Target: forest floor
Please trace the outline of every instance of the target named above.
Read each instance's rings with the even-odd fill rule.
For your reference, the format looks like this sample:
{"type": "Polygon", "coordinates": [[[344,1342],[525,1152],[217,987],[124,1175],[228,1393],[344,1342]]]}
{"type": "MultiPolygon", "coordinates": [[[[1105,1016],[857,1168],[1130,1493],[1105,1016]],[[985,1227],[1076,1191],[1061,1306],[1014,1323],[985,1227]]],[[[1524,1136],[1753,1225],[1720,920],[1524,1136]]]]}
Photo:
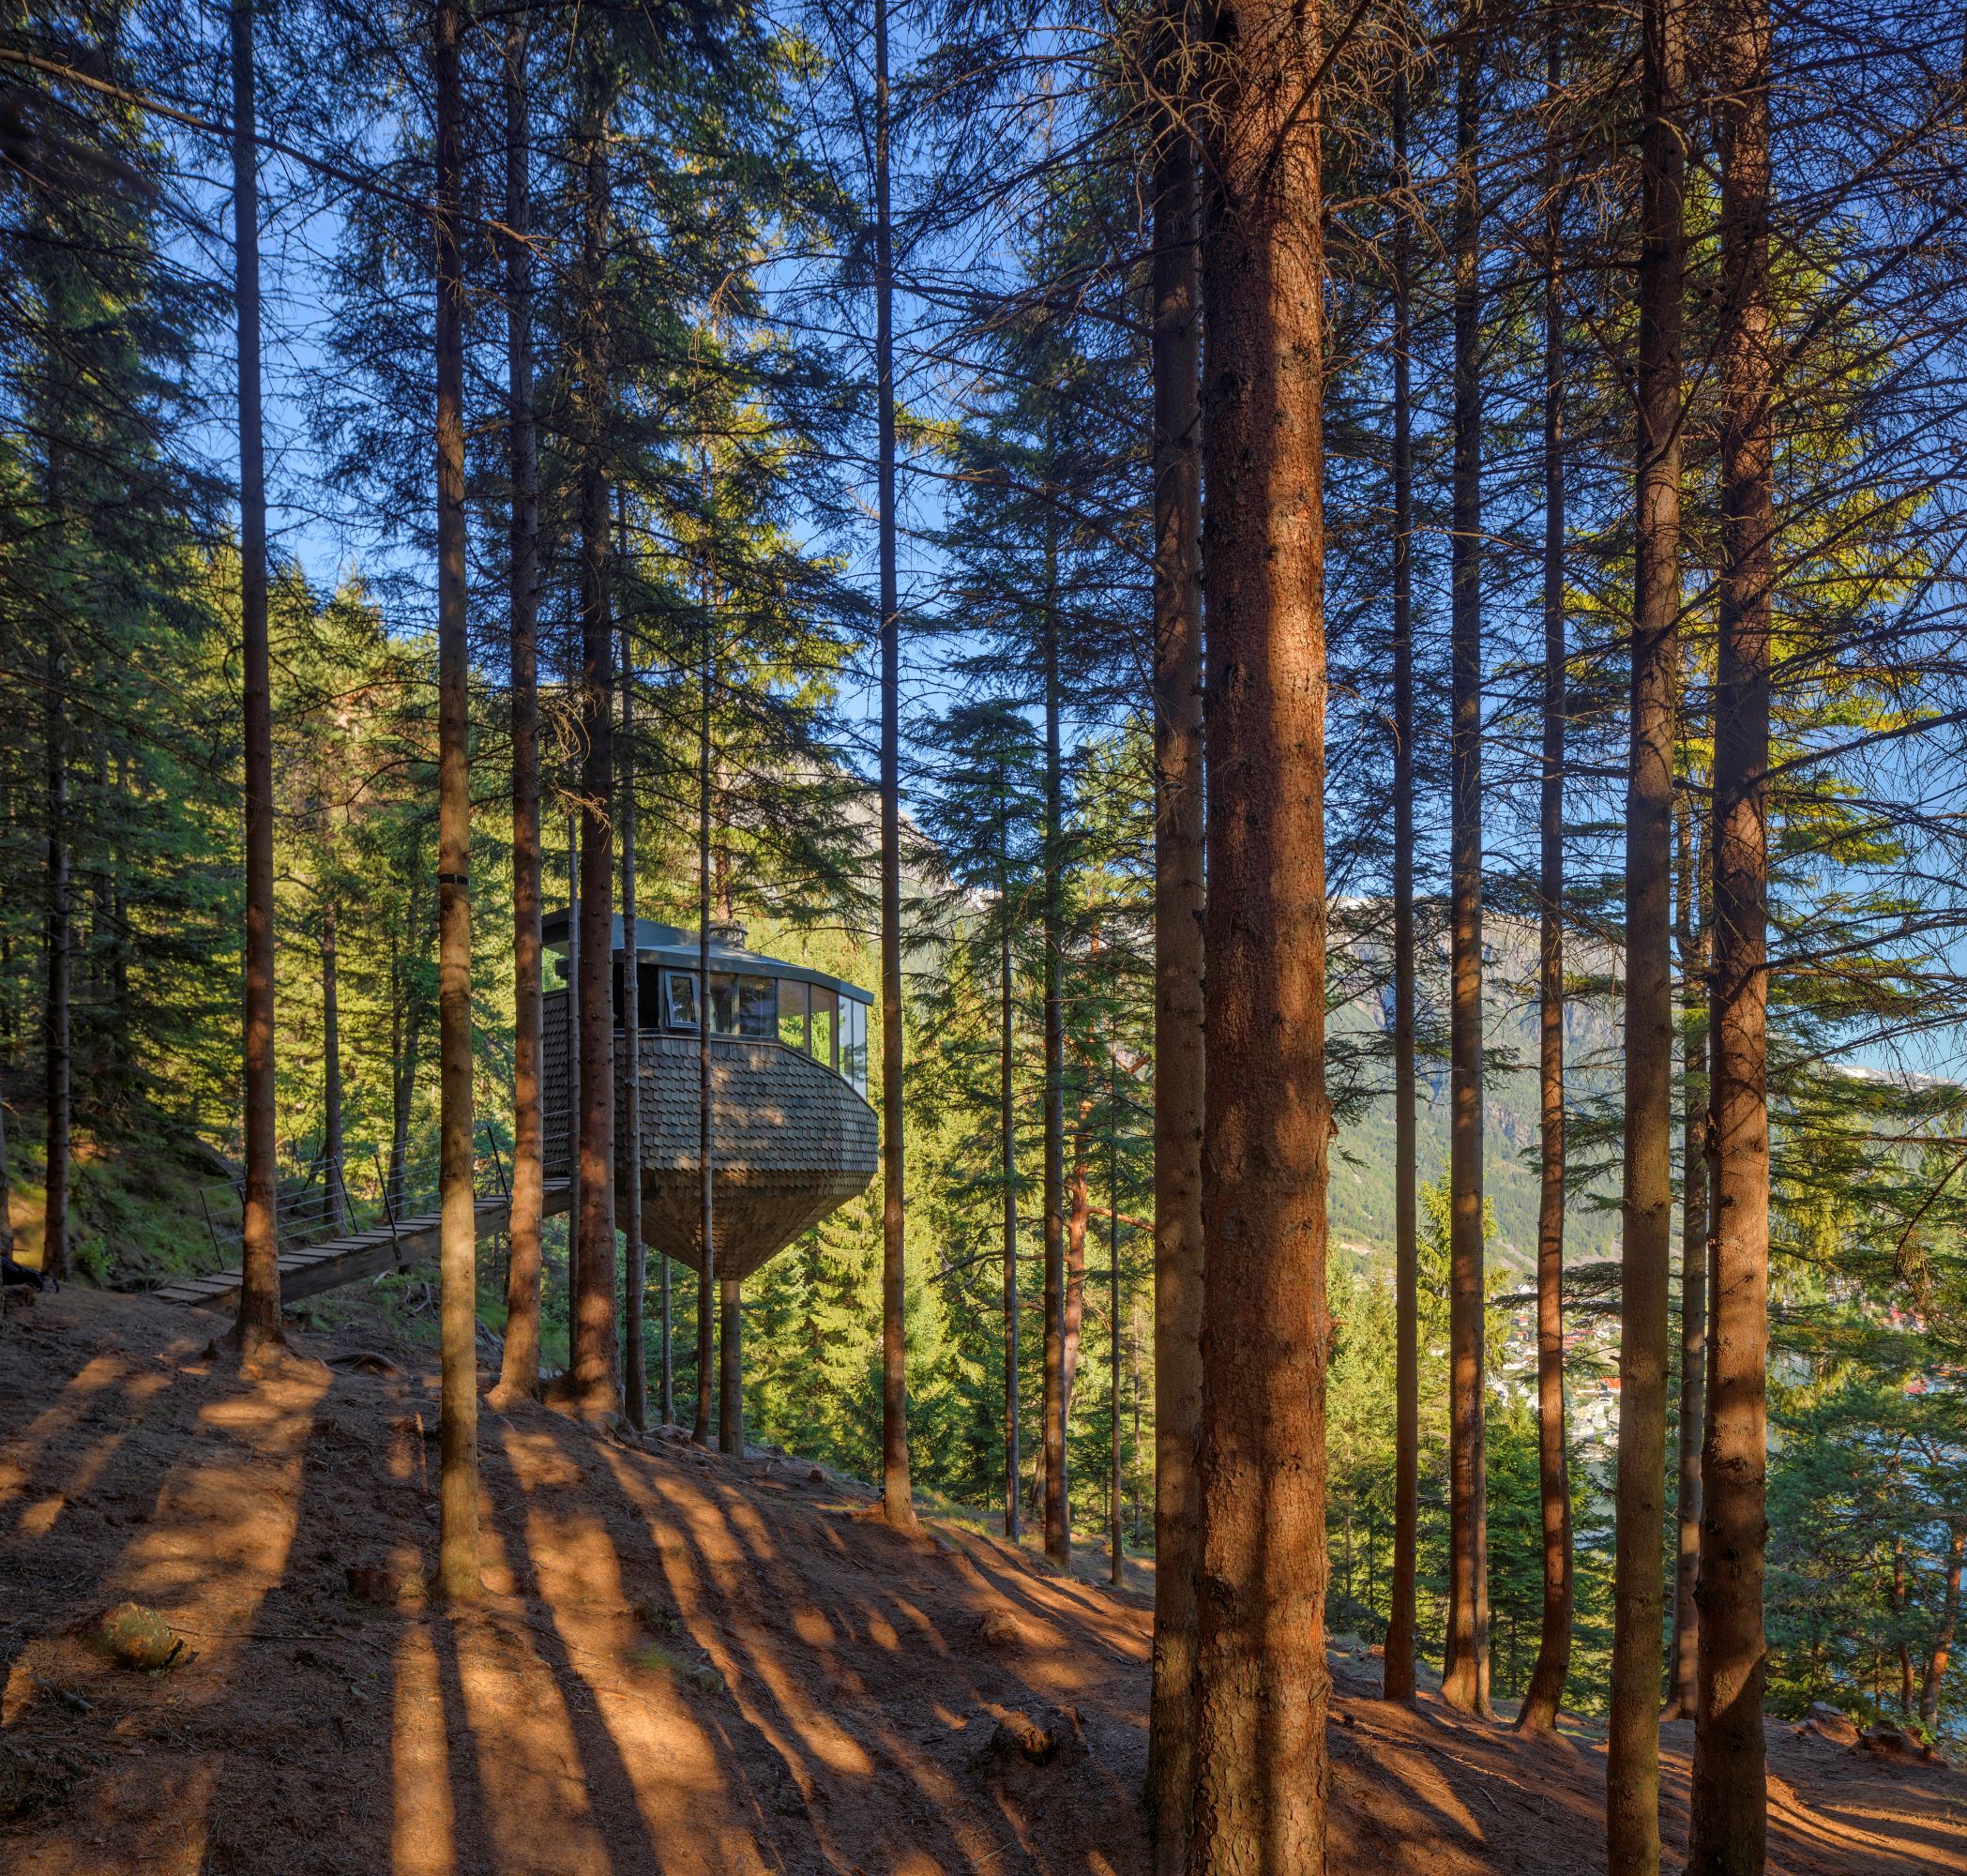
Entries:
{"type": "MultiPolygon", "coordinates": [[[[534,1406],[482,1419],[484,1600],[459,1610],[428,1600],[422,1576],[434,1561],[436,1387],[426,1351],[377,1328],[299,1337],[309,1357],[250,1381],[204,1353],[215,1322],[147,1301],[73,1289],[7,1314],[0,1353],[0,1864],[13,1876],[287,1876],[287,1872],[608,1876],[839,1872],[843,1876],[1134,1876],[1147,1868],[1141,1806],[1149,1644],[1147,1598],[1060,1576],[1010,1547],[951,1523],[908,1538],[868,1518],[864,1489],[778,1455],[724,1460],[657,1435],[637,1443],[534,1406]],[[114,1667],[77,1626],[127,1598],[160,1611],[191,1652],[163,1672],[114,1667]]],[[[1430,1696],[1406,1710],[1376,1702],[1377,1664],[1351,1650],[1334,1655],[1332,1868],[1569,1876],[1601,1868],[1602,1750],[1585,1730],[1540,1746],[1453,1715],[1430,1696]]],[[[1793,1876],[1967,1871],[1967,1777],[1912,1760],[1885,1761],[1776,1725],[1770,1728],[1772,1868],[1793,1876]]],[[[1687,1729],[1666,1729],[1668,1845],[1685,1840],[1687,1729]]]]}

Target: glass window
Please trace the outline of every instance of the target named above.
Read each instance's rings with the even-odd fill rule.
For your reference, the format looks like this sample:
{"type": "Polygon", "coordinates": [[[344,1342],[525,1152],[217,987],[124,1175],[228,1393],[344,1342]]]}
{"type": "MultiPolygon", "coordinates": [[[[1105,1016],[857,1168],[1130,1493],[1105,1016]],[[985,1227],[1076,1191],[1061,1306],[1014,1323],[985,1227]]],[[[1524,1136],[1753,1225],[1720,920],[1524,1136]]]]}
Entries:
{"type": "Polygon", "coordinates": [[[809,1033],[809,985],[801,980],[780,979],[778,986],[778,1037],[782,1045],[807,1054],[811,1052],[809,1033]]]}
{"type": "Polygon", "coordinates": [[[668,1028],[693,1031],[698,1028],[697,988],[695,976],[689,972],[671,970],[665,973],[665,998],[664,1016],[668,1028]]]}
{"type": "Polygon", "coordinates": [[[731,1035],[737,1031],[737,980],[734,975],[727,973],[712,973],[709,981],[709,996],[713,1034],[731,1035]]]}
{"type": "Polygon", "coordinates": [[[810,991],[810,1052],[814,1060],[839,1071],[839,1041],[837,1019],[839,999],[838,992],[830,987],[812,986],[810,991]]]}
{"type": "Polygon", "coordinates": [[[742,976],[737,978],[738,1008],[738,1033],[747,1037],[770,1039],[776,1036],[778,1028],[778,980],[770,977],[742,976]]]}
{"type": "Polygon", "coordinates": [[[856,1000],[843,998],[841,1013],[841,1057],[840,1071],[865,1099],[868,1087],[868,1061],[866,1022],[867,1007],[856,1000]]]}

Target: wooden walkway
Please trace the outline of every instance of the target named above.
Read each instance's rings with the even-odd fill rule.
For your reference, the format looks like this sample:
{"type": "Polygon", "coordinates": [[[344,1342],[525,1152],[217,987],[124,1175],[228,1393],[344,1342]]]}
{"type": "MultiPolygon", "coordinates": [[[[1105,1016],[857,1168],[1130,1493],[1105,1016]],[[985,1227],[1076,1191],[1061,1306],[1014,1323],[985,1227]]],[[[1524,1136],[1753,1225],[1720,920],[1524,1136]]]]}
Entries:
{"type": "MultiPolygon", "coordinates": [[[[282,1252],[279,1258],[283,1303],[295,1301],[436,1256],[441,1218],[433,1212],[282,1252]]],[[[236,1294],[242,1273],[235,1269],[165,1285],[152,1294],[159,1300],[195,1308],[229,1308],[236,1294]]],[[[477,1233],[480,1237],[505,1231],[509,1223],[510,1196],[494,1194],[477,1197],[476,1208],[477,1233]]],[[[564,1179],[545,1182],[544,1213],[553,1215],[568,1208],[570,1185],[564,1179]]]]}

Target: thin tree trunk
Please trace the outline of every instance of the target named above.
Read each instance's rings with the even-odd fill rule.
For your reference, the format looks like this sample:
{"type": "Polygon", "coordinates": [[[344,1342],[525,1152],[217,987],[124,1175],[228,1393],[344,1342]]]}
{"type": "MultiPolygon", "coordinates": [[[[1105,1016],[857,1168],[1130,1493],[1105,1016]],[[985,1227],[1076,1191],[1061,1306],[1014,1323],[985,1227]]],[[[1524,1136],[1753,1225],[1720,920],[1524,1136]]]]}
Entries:
{"type": "Polygon", "coordinates": [[[1395,1087],[1396,1410],[1393,1551],[1388,1627],[1384,1646],[1383,1694],[1387,1700],[1411,1701],[1415,1693],[1416,1590],[1418,1510],[1418,1298],[1415,938],[1415,732],[1412,599],[1413,467],[1411,388],[1412,315],[1412,248],[1409,218],[1408,74],[1404,51],[1398,53],[1390,91],[1397,200],[1393,228],[1392,461],[1394,521],[1392,608],[1394,852],[1393,856],[1393,1030],[1395,1087]]]}
{"type": "MultiPolygon", "coordinates": [[[[1564,335],[1560,268],[1563,198],[1557,124],[1547,129],[1544,306],[1543,467],[1545,476],[1543,585],[1544,673],[1542,768],[1540,779],[1539,1009],[1540,1151],[1537,1272],[1537,1407],[1542,1578],[1540,1647],[1516,1723],[1521,1731],[1548,1731],[1555,1728],[1568,1672],[1572,1642],[1573,1554],[1565,1392],[1562,1289],[1565,1240],[1565,764],[1567,704],[1565,577],[1566,493],[1563,423],[1564,335]]],[[[1546,106],[1554,113],[1562,85],[1562,43],[1558,9],[1546,7],[1546,106]]]]}
{"type": "Polygon", "coordinates": [[[1234,56],[1214,62],[1202,223],[1203,299],[1209,310],[1204,373],[1208,672],[1208,855],[1203,1415],[1199,1456],[1203,1515],[1192,1876],[1258,1871],[1320,1876],[1325,1868],[1326,1743],[1325,1551],[1326,1173],[1331,1116],[1324,1073],[1325,926],[1322,449],[1323,259],[1319,99],[1304,89],[1322,43],[1319,8],[1265,0],[1237,11],[1234,56]]]}
{"type": "Polygon", "coordinates": [[[1681,12],[1677,0],[1643,0],[1642,10],[1642,187],[1638,311],[1635,563],[1625,844],[1624,1152],[1613,1636],[1607,1754],[1607,1836],[1610,1876],[1655,1876],[1660,1862],[1658,1740],[1664,1588],[1662,1550],[1672,1256],[1674,1030],[1672,950],[1672,817],[1677,622],[1680,604],[1681,350],[1684,253],[1681,12]]]}
{"type": "MultiPolygon", "coordinates": [[[[1005,1536],[1016,1543],[1020,1536],[1019,1286],[1017,1277],[1017,1188],[1015,1170],[1015,1136],[1013,1020],[1013,979],[1007,890],[1007,855],[1001,855],[999,916],[1004,922],[1000,937],[1000,1013],[999,1084],[1003,1206],[1002,1239],[1003,1268],[1002,1293],[1005,1378],[1003,1418],[1005,1478],[1004,1498],[1005,1536]]],[[[1007,823],[999,829],[1007,841],[1007,823]]]]}
{"type": "MultiPolygon", "coordinates": [[[[643,1155],[635,823],[634,711],[635,669],[631,630],[625,617],[621,627],[622,736],[618,815],[621,839],[621,895],[624,941],[621,1049],[625,1126],[620,1156],[626,1170],[621,1224],[625,1263],[624,1407],[630,1423],[639,1430],[646,1426],[646,1379],[643,1334],[646,1265],[642,1228],[643,1155]]],[[[626,564],[626,528],[617,499],[618,556],[626,564]]]]}
{"type": "Polygon", "coordinates": [[[1680,887],[1678,937],[1683,988],[1683,1073],[1681,1377],[1677,1453],[1674,1616],[1665,1718],[1690,1719],[1696,1711],[1698,1611],[1696,1605],[1700,1515],[1700,1463],[1706,1377],[1706,1290],[1708,1234],[1705,1149],[1705,986],[1708,914],[1707,896],[1693,835],[1693,809],[1684,794],[1677,808],[1680,887]]]}
{"type": "Polygon", "coordinates": [[[1075,1161],[1068,1184],[1071,1196],[1066,1233],[1066,1278],[1063,1329],[1063,1416],[1067,1439],[1077,1383],[1084,1315],[1085,1253],[1086,1236],[1091,1215],[1087,1168],[1084,1157],[1083,1103],[1080,1127],[1075,1136],[1075,1161]]]}
{"type": "Polygon", "coordinates": [[[440,740],[439,961],[441,1147],[440,1300],[441,1339],[439,1594],[451,1599],[480,1594],[477,1513],[476,1207],[474,1184],[470,904],[468,880],[470,821],[464,432],[462,413],[464,288],[461,249],[462,104],[460,58],[464,19],[460,0],[438,0],[435,18],[437,566],[440,740]]]}
{"type": "Polygon", "coordinates": [[[1897,1655],[1899,1671],[1899,1709],[1903,1717],[1912,1718],[1914,1711],[1914,1682],[1911,1650],[1905,1627],[1910,1607],[1905,1567],[1904,1537],[1900,1535],[1895,1538],[1891,1606],[1897,1628],[1897,1655]]]}
{"type": "Polygon", "coordinates": [[[1967,1566],[1967,1524],[1955,1523],[1951,1530],[1941,1617],[1926,1664],[1920,1690],[1919,1710],[1921,1724],[1929,1737],[1936,1732],[1942,1686],[1958,1627],[1964,1565],[1967,1566]]]}
{"type": "Polygon", "coordinates": [[[45,1168],[42,1272],[59,1280],[70,1275],[68,1220],[71,1161],[70,949],[71,921],[68,810],[66,660],[60,624],[51,623],[44,701],[46,776],[46,992],[44,1013],[45,1168]]]}
{"type": "Polygon", "coordinates": [[[1710,1106],[1716,1217],[1707,1410],[1702,1449],[1697,1706],[1687,1876],[1760,1876],[1765,1865],[1766,1814],[1763,1591],[1766,1525],[1766,1407],[1769,1172],[1766,1037],[1771,590],[1774,573],[1772,396],[1775,340],[1769,280],[1769,16],[1767,0],[1726,0],[1708,26],[1721,168],[1718,353],[1722,546],[1714,740],[1712,865],[1715,906],[1710,1106]]]}
{"type": "Polygon", "coordinates": [[[1484,1313],[1482,809],[1480,239],[1482,216],[1478,170],[1482,0],[1466,0],[1457,55],[1457,178],[1453,227],[1453,528],[1451,552],[1451,1001],[1449,1590],[1442,1697],[1462,1710],[1487,1715],[1490,1707],[1487,1566],[1484,1313]]]}
{"type": "Polygon", "coordinates": [[[343,1097],[339,1008],[338,907],[332,895],[323,903],[321,943],[324,1052],[324,1154],[328,1169],[326,1176],[327,1217],[335,1235],[347,1229],[344,1168],[343,1097]]]}
{"type": "MultiPolygon", "coordinates": [[[[129,857],[122,833],[129,806],[128,753],[120,749],[116,753],[115,795],[119,810],[117,841],[108,874],[110,885],[111,960],[110,993],[113,1008],[120,1012],[130,1009],[129,967],[130,953],[127,884],[129,857]]],[[[132,1041],[129,1024],[117,1022],[111,1040],[111,1055],[119,1093],[127,1093],[130,1085],[132,1069],[132,1041]]]]}
{"type": "Polygon", "coordinates": [[[881,891],[883,1221],[883,1509],[889,1522],[909,1528],[915,1522],[910,1481],[906,1383],[905,1295],[904,1065],[900,880],[900,631],[898,578],[896,401],[893,345],[893,258],[890,216],[890,132],[888,0],[876,0],[874,10],[875,69],[875,261],[881,688],[881,891]]]}
{"type": "MultiPolygon", "coordinates": [[[[1110,1476],[1110,1581],[1117,1587],[1123,1581],[1122,1455],[1120,1373],[1120,1318],[1121,1290],[1118,1244],[1119,1208],[1117,1136],[1110,1129],[1109,1149],[1109,1284],[1110,1337],[1109,1358],[1111,1468],[1110,1476]]],[[[1113,1111],[1110,1128],[1117,1128],[1117,1071],[1112,1071],[1110,1057],[1110,1075],[1113,1111]]]]}
{"type": "Polygon", "coordinates": [[[1200,312],[1195,148],[1181,110],[1187,79],[1185,49],[1178,40],[1162,57],[1157,131],[1152,269],[1153,319],[1155,937],[1154,1224],[1155,1233],[1155,1605],[1147,1792],[1158,1876],[1180,1876],[1188,1855],[1194,1782],[1192,1718],[1195,1697],[1200,1499],[1195,1469],[1201,1406],[1203,869],[1203,652],[1200,546],[1200,312]]]}
{"type": "MultiPolygon", "coordinates": [[[[411,982],[409,962],[401,937],[392,933],[391,964],[391,1094],[392,1118],[390,1156],[386,1177],[386,1194],[400,1222],[407,1198],[409,1132],[416,1066],[421,1037],[422,1006],[411,982]]],[[[412,940],[421,942],[420,911],[414,883],[408,897],[406,927],[412,940]]]]}
{"type": "Polygon", "coordinates": [[[613,1120],[615,1077],[613,996],[613,640],[610,593],[610,491],[605,453],[610,365],[603,275],[612,236],[606,103],[591,99],[582,139],[585,182],[583,221],[579,498],[581,638],[580,714],[583,745],[580,922],[581,1172],[576,1227],[578,1260],[569,1382],[573,1399],[588,1414],[619,1407],[615,1295],[613,1120]]]}
{"type": "Polygon", "coordinates": [[[10,1201],[10,1177],[6,1124],[6,1101],[0,1097],[0,1256],[11,1258],[15,1248],[15,1237],[11,1220],[10,1201]]]}
{"type": "Polygon", "coordinates": [[[498,1401],[538,1395],[543,1202],[541,854],[537,648],[539,502],[537,434],[533,410],[532,259],[530,241],[528,28],[523,13],[508,24],[505,70],[507,387],[511,509],[509,524],[509,621],[512,740],[512,832],[514,982],[514,1137],[507,1284],[507,1315],[498,1401]]]}
{"type": "MultiPolygon", "coordinates": [[[[582,956],[582,912],[580,816],[577,809],[567,816],[567,937],[566,1012],[568,1073],[568,1101],[567,1116],[567,1167],[569,1185],[567,1240],[567,1316],[570,1332],[578,1312],[582,1163],[583,1072],[580,1015],[583,1000],[582,956]]],[[[570,696],[575,688],[571,647],[567,689],[570,696]]]]}
{"type": "Polygon", "coordinates": [[[724,1454],[742,1457],[744,1452],[742,1377],[742,1331],[740,1281],[726,1276],[719,1280],[721,1325],[719,1355],[719,1448],[724,1454]]]}
{"type": "Polygon", "coordinates": [[[241,1277],[237,1314],[229,1340],[243,1355],[280,1338],[280,1296],[276,1210],[275,972],[271,716],[267,609],[265,485],[261,405],[260,297],[252,0],[233,0],[232,23],[233,141],[237,391],[239,407],[241,618],[243,651],[246,888],[244,1075],[245,1184],[241,1277]]]}
{"type": "Polygon", "coordinates": [[[712,1023],[708,965],[712,904],[711,825],[714,580],[707,574],[703,597],[704,630],[700,673],[698,778],[699,969],[697,984],[698,1004],[699,1214],[700,1258],[697,1300],[697,1376],[692,1437],[694,1444],[707,1447],[712,1436],[714,1392],[716,1263],[714,1221],[712,1023]]]}
{"type": "Polygon", "coordinates": [[[1060,660],[1054,554],[1048,542],[1042,656],[1046,749],[1042,930],[1045,972],[1044,1020],[1044,1328],[1043,1425],[1041,1457],[1045,1555],[1062,1568],[1070,1568],[1070,1521],[1066,1445],[1068,1384],[1066,1345],[1067,1281],[1065,1180],[1062,868],[1063,791],[1060,660]]]}

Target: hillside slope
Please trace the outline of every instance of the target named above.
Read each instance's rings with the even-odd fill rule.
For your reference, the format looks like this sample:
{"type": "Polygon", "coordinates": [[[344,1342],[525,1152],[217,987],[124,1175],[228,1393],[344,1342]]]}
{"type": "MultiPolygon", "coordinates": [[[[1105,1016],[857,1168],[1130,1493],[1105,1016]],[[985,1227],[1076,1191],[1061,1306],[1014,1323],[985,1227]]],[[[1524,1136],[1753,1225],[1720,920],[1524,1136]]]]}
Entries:
{"type": "MultiPolygon", "coordinates": [[[[202,1354],[207,1325],[148,1301],[73,1291],[10,1316],[0,1340],[0,1864],[15,1876],[629,1876],[795,1875],[1137,1876],[1146,1850],[1140,1808],[1150,1625],[1143,1602],[1061,1578],[1008,1548],[949,1529],[908,1540],[868,1520],[860,1490],[782,1457],[722,1460],[665,1441],[623,1442],[535,1407],[483,1422],[485,1601],[462,1611],[432,1607],[420,1586],[434,1550],[434,1382],[410,1346],[312,1339],[313,1360],[250,1384],[202,1354]],[[71,1625],[128,1596],[161,1611],[194,1653],[171,1672],[113,1667],[71,1625]],[[1056,1744],[1046,1763],[1022,1749],[1045,1731],[1056,1744]]],[[[1601,1758],[1586,1735],[1536,1747],[1425,1701],[1405,1711],[1371,1700],[1372,1663],[1335,1659],[1333,1869],[1567,1874],[1599,1867],[1601,1758]]],[[[1890,1769],[1773,1728],[1775,1869],[1794,1876],[1967,1870],[1967,1778],[1922,1765],[1890,1769]]],[[[1685,1817],[1685,1737],[1669,1737],[1670,1841],[1685,1817]]]]}

